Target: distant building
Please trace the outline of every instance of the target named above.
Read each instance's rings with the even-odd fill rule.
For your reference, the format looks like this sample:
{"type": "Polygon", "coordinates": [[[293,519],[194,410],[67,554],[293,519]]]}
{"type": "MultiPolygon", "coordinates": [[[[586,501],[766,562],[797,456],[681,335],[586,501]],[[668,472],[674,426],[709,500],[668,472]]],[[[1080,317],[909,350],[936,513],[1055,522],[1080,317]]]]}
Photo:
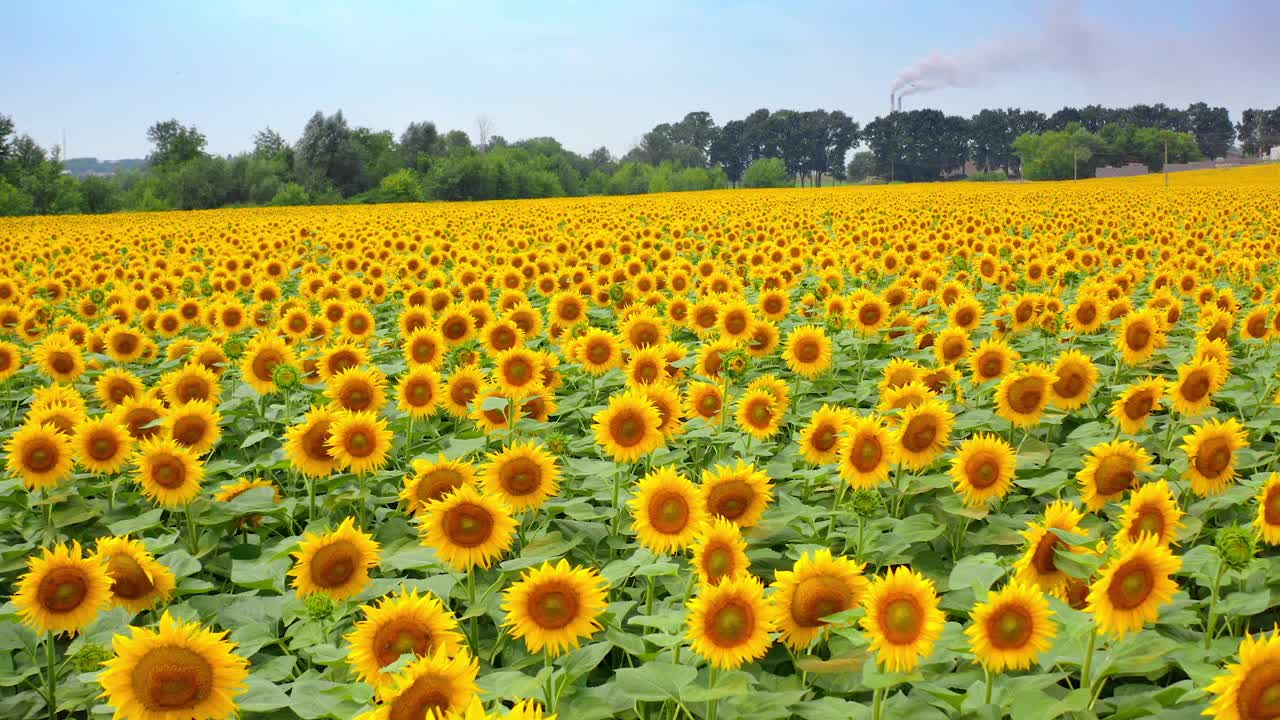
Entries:
{"type": "Polygon", "coordinates": [[[1271,147],[1268,155],[1268,159],[1274,161],[1280,161],[1280,146],[1271,147]]]}

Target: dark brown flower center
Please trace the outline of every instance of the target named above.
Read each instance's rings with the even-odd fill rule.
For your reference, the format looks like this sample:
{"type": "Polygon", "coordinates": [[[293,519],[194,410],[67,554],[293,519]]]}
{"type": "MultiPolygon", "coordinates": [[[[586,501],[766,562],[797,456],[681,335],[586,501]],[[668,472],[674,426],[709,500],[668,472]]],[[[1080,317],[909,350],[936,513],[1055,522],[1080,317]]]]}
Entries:
{"type": "Polygon", "coordinates": [[[214,674],[209,662],[198,652],[184,647],[162,646],[148,651],[132,670],[131,677],[134,694],[145,708],[153,713],[179,712],[193,708],[210,696],[213,690],[214,674]]]}

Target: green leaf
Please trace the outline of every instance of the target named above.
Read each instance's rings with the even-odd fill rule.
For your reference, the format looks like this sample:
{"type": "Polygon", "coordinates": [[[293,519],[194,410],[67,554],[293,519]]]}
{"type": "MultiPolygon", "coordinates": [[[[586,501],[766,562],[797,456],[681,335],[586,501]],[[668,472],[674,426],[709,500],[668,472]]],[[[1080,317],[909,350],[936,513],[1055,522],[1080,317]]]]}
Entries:
{"type": "Polygon", "coordinates": [[[988,591],[996,581],[1005,574],[1005,569],[999,565],[997,557],[992,553],[982,553],[965,557],[958,561],[953,568],[949,577],[948,584],[952,589],[965,588],[971,588],[977,597],[988,591]]]}
{"type": "Polygon", "coordinates": [[[679,699],[683,691],[697,678],[698,672],[694,667],[662,662],[650,662],[635,668],[621,668],[616,671],[614,684],[619,691],[634,701],[659,702],[670,699],[679,699]]]}
{"type": "Polygon", "coordinates": [[[137,535],[142,531],[160,525],[163,512],[159,507],[137,515],[112,523],[107,526],[111,533],[116,536],[137,535]]]}
{"type": "Polygon", "coordinates": [[[247,690],[237,701],[242,712],[259,713],[274,711],[290,705],[290,698],[279,686],[255,672],[246,679],[245,685],[247,690]]]}
{"type": "Polygon", "coordinates": [[[259,430],[249,434],[241,443],[240,448],[243,449],[250,447],[276,434],[272,431],[264,430],[259,430]]]}

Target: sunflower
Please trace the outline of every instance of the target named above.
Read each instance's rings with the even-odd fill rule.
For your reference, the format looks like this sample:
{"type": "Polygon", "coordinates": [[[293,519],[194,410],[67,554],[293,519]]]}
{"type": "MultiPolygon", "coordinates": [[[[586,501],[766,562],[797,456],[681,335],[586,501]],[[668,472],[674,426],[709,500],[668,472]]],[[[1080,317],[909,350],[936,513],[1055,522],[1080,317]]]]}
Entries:
{"type": "Polygon", "coordinates": [[[1101,327],[1105,319],[1098,299],[1091,295],[1085,294],[1077,297],[1075,301],[1067,310],[1068,325],[1076,334],[1086,334],[1095,332],[1101,327]]]}
{"type": "Polygon", "coordinates": [[[42,373],[58,383],[72,383],[86,370],[82,350],[65,336],[60,334],[51,336],[37,346],[32,355],[32,361],[42,373]]]}
{"type": "Polygon", "coordinates": [[[1084,553],[1089,550],[1082,546],[1069,545],[1052,531],[1056,529],[1067,533],[1084,534],[1085,530],[1080,525],[1083,514],[1067,501],[1057,500],[1046,508],[1042,522],[1031,522],[1021,534],[1028,543],[1027,549],[1019,560],[1015,563],[1016,579],[1039,588],[1060,598],[1065,598],[1070,579],[1056,564],[1055,552],[1060,548],[1073,553],[1084,553]]]}
{"type": "Polygon", "coordinates": [[[951,325],[967,332],[976,329],[980,323],[984,313],[984,307],[966,291],[963,297],[958,297],[950,306],[948,313],[948,318],[951,325]]]}
{"type": "Polygon", "coordinates": [[[957,494],[961,496],[965,504],[971,507],[982,507],[995,498],[1003,498],[1012,487],[1016,462],[1016,452],[1006,441],[994,434],[979,434],[968,439],[960,445],[951,467],[951,476],[957,494]]]}
{"type": "Polygon", "coordinates": [[[325,445],[338,468],[357,474],[362,474],[380,469],[387,461],[393,433],[388,428],[385,420],[370,412],[339,412],[334,418],[325,445]]]}
{"type": "Polygon", "coordinates": [[[1102,567],[1089,592],[1086,611],[1094,615],[1099,632],[1108,633],[1118,638],[1137,630],[1158,618],[1160,606],[1169,603],[1178,586],[1171,575],[1181,569],[1181,560],[1153,535],[1144,534],[1138,541],[1119,546],[1119,553],[1102,567]]]}
{"type": "Polygon", "coordinates": [[[485,493],[500,499],[514,512],[540,508],[546,500],[558,492],[560,472],[556,459],[541,446],[531,442],[516,442],[504,448],[499,452],[488,455],[481,482],[485,493]]]}
{"type": "Polygon", "coordinates": [[[1056,379],[1050,386],[1050,402],[1057,408],[1067,412],[1077,410],[1088,402],[1098,379],[1098,372],[1096,367],[1088,356],[1078,351],[1068,350],[1059,355],[1053,367],[1052,372],[1056,379]]]}
{"type": "Polygon", "coordinates": [[[143,393],[145,389],[141,380],[124,368],[111,368],[103,371],[95,383],[95,390],[102,407],[108,410],[113,409],[126,399],[137,397],[143,393]]]}
{"type": "Polygon", "coordinates": [[[553,657],[580,646],[581,641],[601,629],[598,619],[607,604],[606,588],[608,584],[594,568],[574,567],[562,558],[556,565],[545,561],[540,567],[527,569],[503,594],[502,609],[508,614],[503,625],[514,638],[522,638],[529,652],[536,653],[544,650],[553,657]]]}
{"type": "Polygon", "coordinates": [[[165,374],[160,381],[160,389],[169,403],[178,404],[198,400],[206,401],[216,406],[220,402],[221,389],[218,375],[198,362],[188,362],[182,367],[165,374]]]}
{"type": "Polygon", "coordinates": [[[24,424],[33,426],[52,425],[61,435],[70,436],[73,432],[75,427],[87,418],[81,410],[68,406],[54,405],[29,412],[26,417],[24,424]]]}
{"type": "Polygon", "coordinates": [[[1137,542],[1144,534],[1152,534],[1163,544],[1168,545],[1173,543],[1179,529],[1185,526],[1181,521],[1183,514],[1167,482],[1163,479],[1143,484],[1131,493],[1119,522],[1120,528],[1115,537],[1116,544],[1137,542]]]}
{"type": "Polygon", "coordinates": [[[370,361],[369,351],[364,347],[350,342],[339,342],[324,350],[318,359],[316,368],[320,379],[326,382],[345,371],[350,369],[368,365],[370,361]]]}
{"type": "Polygon", "coordinates": [[[713,423],[718,419],[723,406],[723,393],[721,387],[715,384],[703,382],[694,382],[689,385],[686,395],[686,416],[700,418],[708,423],[713,423]]]}
{"type": "Polygon", "coordinates": [[[464,651],[464,640],[455,617],[438,598],[431,595],[419,595],[416,590],[405,591],[402,587],[399,592],[379,599],[375,604],[361,606],[362,619],[354,624],[352,630],[345,638],[348,644],[348,662],[359,679],[375,688],[381,688],[392,679],[393,674],[382,670],[405,654],[423,657],[442,652],[451,658],[464,651]]]}
{"type": "Polygon", "coordinates": [[[377,698],[379,702],[373,710],[358,716],[355,720],[430,720],[459,718],[475,701],[478,690],[475,682],[479,669],[478,663],[465,648],[452,657],[442,649],[432,654],[418,657],[377,687],[377,698]]]}
{"type": "Polygon", "coordinates": [[[1192,489],[1196,494],[1203,497],[1223,493],[1236,477],[1236,452],[1248,445],[1247,431],[1234,417],[1223,420],[1208,420],[1183,438],[1184,442],[1181,448],[1188,456],[1188,466],[1183,475],[1190,480],[1192,489]]]}
{"type": "Polygon", "coordinates": [[[749,562],[746,553],[746,544],[737,525],[726,519],[718,517],[708,517],[699,530],[691,548],[692,562],[700,582],[705,585],[715,585],[726,579],[742,576],[748,574],[749,562]]]}
{"type": "Polygon", "coordinates": [[[441,398],[443,405],[448,412],[458,418],[466,418],[470,412],[469,406],[484,387],[486,382],[484,374],[478,369],[472,366],[465,366],[455,370],[447,382],[441,398]]]}
{"type": "Polygon", "coordinates": [[[197,400],[172,406],[164,417],[162,426],[166,434],[176,443],[186,448],[198,456],[206,454],[215,447],[221,435],[219,424],[221,416],[209,402],[197,400]]]}
{"type": "Polygon", "coordinates": [[[326,382],[324,394],[335,408],[355,413],[367,412],[376,414],[388,403],[385,389],[386,381],[385,375],[379,370],[360,367],[350,367],[332,376],[326,382]]]}
{"type": "Polygon", "coordinates": [[[1164,346],[1165,342],[1163,334],[1160,330],[1160,320],[1152,310],[1127,314],[1123,319],[1119,328],[1119,334],[1116,340],[1116,347],[1120,352],[1124,363],[1131,366],[1138,365],[1151,357],[1156,350],[1164,346]]]}
{"type": "Polygon", "coordinates": [[[72,408],[83,414],[88,409],[85,399],[74,387],[60,384],[53,384],[47,386],[37,387],[31,390],[31,402],[29,411],[33,412],[54,406],[63,406],[72,408]]]}
{"type": "Polygon", "coordinates": [[[727,579],[715,585],[704,585],[688,605],[688,638],[693,651],[706,659],[713,667],[721,669],[735,669],[747,662],[759,659],[765,655],[772,642],[770,635],[775,623],[774,615],[764,597],[764,588],[756,578],[746,575],[727,579]]]}
{"type": "Polygon", "coordinates": [[[492,378],[494,383],[500,390],[502,395],[513,401],[541,392],[543,386],[541,369],[542,363],[538,354],[528,349],[518,348],[498,353],[495,357],[492,378]]]}
{"type": "Polygon", "coordinates": [[[640,388],[669,381],[666,371],[666,361],[661,347],[647,346],[641,349],[632,351],[624,367],[624,373],[628,385],[634,388],[640,388]]]}
{"type": "Polygon", "coordinates": [[[577,357],[584,370],[594,376],[600,376],[613,369],[622,366],[622,350],[621,343],[617,336],[604,330],[593,328],[580,338],[577,344],[577,357]]]}
{"type": "Polygon", "coordinates": [[[732,522],[741,528],[752,527],[758,523],[768,505],[773,499],[772,484],[766,473],[739,459],[735,466],[716,465],[714,471],[703,471],[701,484],[699,491],[707,516],[723,518],[732,522]]]}
{"type": "Polygon", "coordinates": [[[908,408],[901,415],[901,422],[892,440],[893,454],[896,460],[909,468],[918,470],[930,465],[946,448],[954,417],[947,407],[946,403],[940,400],[931,400],[916,406],[908,408]]]}
{"type": "Polygon", "coordinates": [[[663,435],[660,429],[662,422],[657,409],[641,393],[631,391],[610,397],[608,406],[593,416],[596,441],[616,462],[632,463],[663,444],[663,435]]]}
{"type": "Polygon", "coordinates": [[[775,575],[772,598],[777,626],[784,642],[794,650],[801,650],[827,632],[831,625],[822,618],[857,607],[869,584],[862,572],[864,565],[845,557],[833,557],[828,549],[822,549],[813,554],[803,553],[790,571],[778,571],[775,575]]]}
{"type": "Polygon", "coordinates": [[[885,388],[882,393],[876,408],[878,412],[886,414],[887,420],[892,424],[897,424],[899,417],[897,412],[920,404],[929,400],[937,398],[937,394],[922,382],[913,380],[897,386],[885,388]]]}
{"type": "Polygon", "coordinates": [[[97,539],[94,557],[104,564],[111,581],[110,590],[112,601],[135,615],[167,601],[175,589],[175,576],[168,567],[158,562],[146,549],[141,540],[124,537],[106,537],[97,539]]]}
{"type": "Polygon", "coordinates": [[[71,439],[72,450],[77,463],[86,471],[107,475],[118,473],[128,461],[133,448],[133,440],[124,426],[110,415],[85,420],[76,426],[71,439]]]}
{"type": "Polygon", "coordinates": [[[882,370],[882,379],[879,385],[879,392],[883,395],[886,391],[904,386],[914,382],[919,382],[923,379],[925,371],[920,364],[912,360],[900,358],[892,358],[882,370]]]}
{"type": "Polygon", "coordinates": [[[851,421],[851,414],[846,410],[825,403],[811,414],[808,422],[801,431],[797,439],[802,457],[812,465],[822,465],[836,463],[839,458],[839,448],[840,434],[851,421]]]}
{"type": "Polygon", "coordinates": [[[430,417],[435,414],[440,401],[440,377],[429,365],[414,365],[400,378],[396,386],[397,405],[400,410],[416,420],[430,417]]]}
{"type": "Polygon", "coordinates": [[[1139,482],[1138,476],[1151,470],[1151,456],[1140,446],[1130,441],[1117,439],[1112,441],[1096,445],[1091,448],[1077,479],[1081,487],[1081,496],[1088,510],[1095,511],[1102,508],[1109,502],[1120,498],[1124,492],[1137,486],[1139,482]]]}
{"type": "Polygon", "coordinates": [[[203,469],[196,454],[167,437],[159,437],[139,443],[136,461],[137,469],[136,479],[144,495],[163,507],[174,509],[184,506],[198,495],[203,477],[203,469]]]}
{"type": "Polygon", "coordinates": [[[176,720],[180,718],[227,718],[237,714],[235,698],[246,690],[244,683],[248,675],[249,661],[233,653],[236,644],[226,641],[226,632],[219,633],[203,628],[197,623],[183,623],[164,612],[157,630],[131,626],[129,637],[117,633],[113,639],[114,658],[103,663],[103,670],[98,680],[103,689],[102,698],[115,709],[113,720],[176,720]]]}
{"type": "Polygon", "coordinates": [[[779,328],[773,322],[762,320],[753,322],[745,342],[746,351],[754,357],[761,358],[771,355],[778,347],[780,340],[779,328]]]}
{"type": "Polygon", "coordinates": [[[891,432],[878,417],[855,417],[846,424],[844,436],[840,438],[837,446],[838,474],[856,489],[869,489],[887,480],[892,465],[897,459],[896,448],[891,432]]]}
{"type": "Polygon", "coordinates": [[[432,327],[423,327],[415,330],[404,339],[402,353],[406,363],[410,366],[426,366],[437,370],[442,366],[444,359],[444,340],[438,331],[432,327]]]}
{"type": "Polygon", "coordinates": [[[1269,635],[1262,633],[1256,636],[1246,633],[1239,647],[1239,662],[1227,665],[1224,673],[1214,678],[1206,691],[1217,696],[1203,713],[1217,720],[1260,720],[1276,717],[1280,710],[1280,627],[1269,635]]]}
{"type": "Polygon", "coordinates": [[[734,342],[722,339],[707,343],[700,347],[697,354],[697,373],[705,377],[716,379],[721,378],[721,372],[724,366],[724,357],[738,347],[734,342]]]}
{"type": "Polygon", "coordinates": [[[629,502],[633,519],[633,526],[640,544],[656,554],[667,554],[685,550],[693,543],[706,517],[704,504],[697,487],[670,464],[652,470],[638,483],[633,497],[629,502]]]}
{"type": "Polygon", "coordinates": [[[950,327],[939,332],[934,341],[933,349],[935,357],[941,365],[954,365],[970,354],[972,349],[968,333],[960,328],[950,327]]]}
{"type": "Polygon", "coordinates": [[[736,421],[743,431],[754,438],[765,440],[777,433],[781,425],[784,406],[779,406],[774,395],[766,389],[746,390],[739,400],[736,421]]]}
{"type": "Polygon", "coordinates": [[[476,470],[471,463],[460,460],[449,460],[441,453],[436,460],[415,459],[412,464],[413,473],[405,478],[404,487],[399,498],[405,502],[410,512],[416,515],[422,513],[426,505],[442,498],[463,485],[474,485],[476,481],[476,470]]]}
{"type": "Polygon", "coordinates": [[[674,383],[663,383],[643,386],[640,391],[649,402],[658,412],[660,420],[659,430],[665,439],[670,439],[682,433],[684,428],[682,417],[682,411],[683,401],[674,383]]]}
{"type": "Polygon", "coordinates": [[[16,345],[6,341],[0,341],[0,383],[17,374],[23,368],[21,349],[16,345]]]}
{"type": "Polygon", "coordinates": [[[1122,432],[1135,435],[1144,429],[1153,410],[1159,407],[1160,401],[1164,395],[1167,384],[1163,378],[1149,376],[1128,387],[1112,405],[1110,415],[1119,425],[1122,432]]]}
{"type": "Polygon", "coordinates": [[[280,495],[279,489],[271,480],[243,477],[233,482],[223,484],[213,495],[214,500],[220,502],[230,502],[244,493],[256,488],[271,488],[274,494],[273,501],[279,504],[283,499],[280,495]]]}
{"type": "Polygon", "coordinates": [[[378,565],[380,546],[371,536],[355,528],[354,519],[347,516],[335,531],[321,535],[306,532],[297,552],[291,553],[297,561],[288,574],[294,578],[292,584],[300,598],[321,592],[338,602],[360,593],[369,583],[369,570],[378,565]]]}
{"type": "Polygon", "coordinates": [[[326,407],[313,407],[308,412],[302,422],[285,429],[285,453],[289,460],[291,467],[309,477],[322,477],[330,474],[339,467],[339,463],[328,447],[328,440],[333,426],[337,419],[337,414],[326,407]]]}
{"type": "Polygon", "coordinates": [[[100,558],[84,555],[78,541],[69,546],[60,544],[51,549],[42,547],[42,557],[28,556],[27,561],[27,572],[19,578],[12,601],[24,623],[41,633],[47,632],[75,634],[94,621],[111,600],[111,580],[100,558]]]}
{"type": "Polygon", "coordinates": [[[297,360],[293,350],[276,335],[263,333],[256,336],[246,347],[240,362],[242,379],[261,395],[273,393],[278,389],[274,380],[274,370],[279,365],[297,365],[297,360]]]}
{"type": "Polygon", "coordinates": [[[1222,386],[1226,379],[1226,374],[1222,372],[1216,360],[1204,359],[1191,362],[1178,367],[1178,380],[1169,387],[1168,391],[1174,411],[1185,416],[1197,416],[1212,405],[1213,396],[1222,386]]]}
{"type": "Polygon", "coordinates": [[[789,369],[794,373],[808,379],[812,379],[823,373],[830,367],[832,356],[832,341],[821,328],[813,325],[801,325],[792,330],[785,343],[783,355],[789,369]]]}
{"type": "Polygon", "coordinates": [[[877,653],[878,662],[890,672],[909,672],[917,667],[920,659],[932,653],[934,644],[941,635],[945,618],[944,613],[938,609],[939,601],[932,582],[908,567],[899,566],[874,579],[863,596],[862,605],[866,612],[861,621],[863,629],[871,638],[870,651],[877,653]]]}
{"type": "Polygon", "coordinates": [[[977,604],[970,613],[971,625],[964,631],[970,640],[970,647],[977,661],[991,672],[1002,672],[1006,670],[1026,670],[1036,661],[1039,655],[1050,648],[1052,639],[1057,635],[1057,624],[1052,620],[1048,602],[1040,588],[1014,580],[999,591],[988,596],[985,602],[977,604]]]}
{"type": "Polygon", "coordinates": [[[477,566],[485,568],[511,548],[517,523],[507,506],[499,500],[480,493],[471,485],[465,484],[438,500],[428,503],[422,513],[422,543],[433,549],[442,560],[456,570],[464,571],[477,566]]]}
{"type": "Polygon", "coordinates": [[[1013,350],[1002,340],[992,338],[984,341],[969,354],[969,363],[973,374],[972,381],[977,384],[1002,377],[1012,368],[1014,363],[1020,358],[1020,354],[1013,350]]]}
{"type": "Polygon", "coordinates": [[[37,424],[27,423],[17,430],[4,446],[7,453],[7,468],[11,475],[21,478],[24,486],[30,490],[53,487],[70,477],[73,467],[73,452],[71,439],[59,431],[53,423],[37,424]]]}

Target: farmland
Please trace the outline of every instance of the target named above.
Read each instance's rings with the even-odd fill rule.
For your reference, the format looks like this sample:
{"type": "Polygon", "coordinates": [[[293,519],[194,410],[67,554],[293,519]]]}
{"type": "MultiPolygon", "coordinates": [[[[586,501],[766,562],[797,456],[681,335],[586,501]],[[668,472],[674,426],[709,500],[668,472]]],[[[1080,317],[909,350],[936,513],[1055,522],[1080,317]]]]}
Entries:
{"type": "Polygon", "coordinates": [[[424,718],[782,718],[1217,717],[1226,720],[1280,716],[1280,595],[1280,455],[1280,165],[1231,170],[1072,183],[964,183],[459,203],[326,206],[0,219],[0,401],[6,470],[0,492],[0,718],[424,718]]]}

